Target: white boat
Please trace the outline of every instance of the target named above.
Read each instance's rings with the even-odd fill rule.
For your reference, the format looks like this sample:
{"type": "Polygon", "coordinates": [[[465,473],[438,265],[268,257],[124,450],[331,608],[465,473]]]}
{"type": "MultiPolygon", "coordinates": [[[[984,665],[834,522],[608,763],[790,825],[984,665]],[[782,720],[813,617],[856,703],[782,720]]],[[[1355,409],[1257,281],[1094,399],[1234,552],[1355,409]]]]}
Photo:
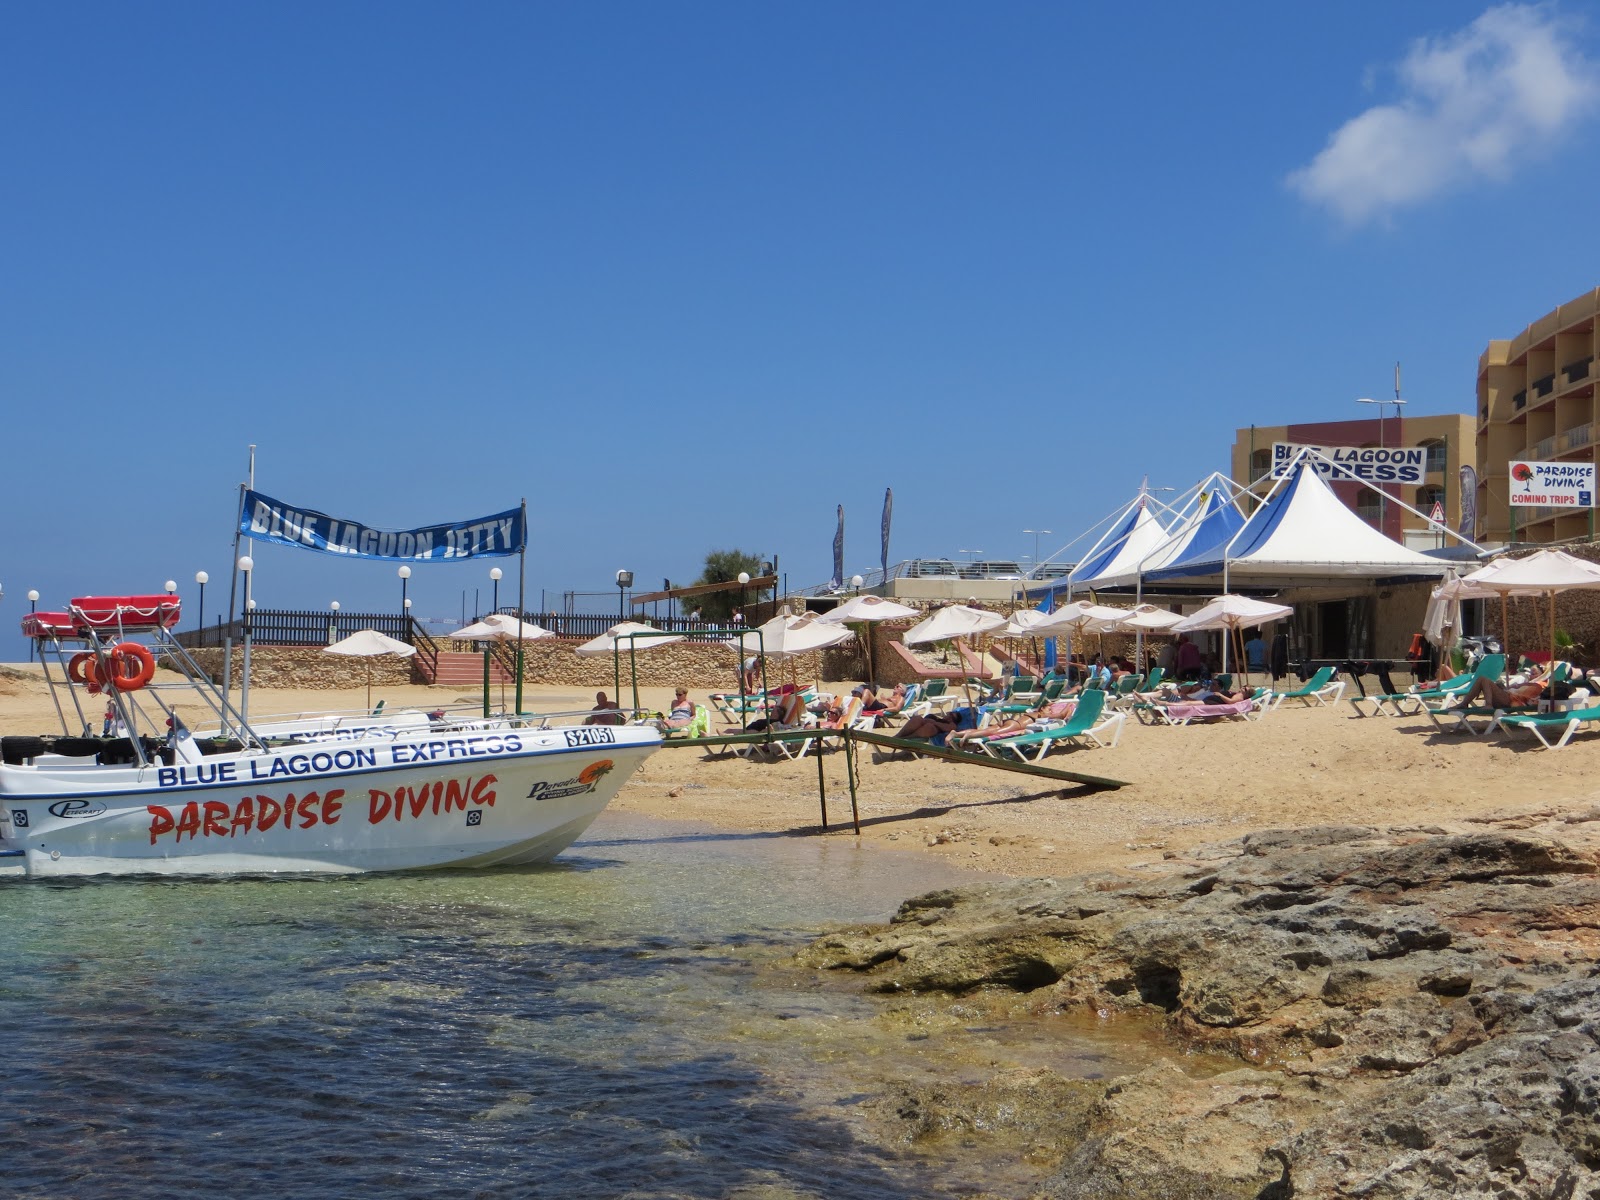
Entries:
{"type": "Polygon", "coordinates": [[[62,735],[0,738],[0,876],[197,875],[379,871],[531,864],[549,860],[577,839],[662,739],[650,726],[561,724],[550,718],[510,716],[455,721],[435,712],[250,727],[171,635],[179,602],[165,595],[76,599],[65,613],[31,613],[22,627],[38,643],[63,731],[62,735]],[[205,702],[217,718],[216,737],[192,737],[173,709],[171,695],[178,689],[205,702]],[[104,697],[109,706],[100,734],[83,701],[104,697]],[[155,682],[157,662],[179,671],[181,683],[155,682]]]}

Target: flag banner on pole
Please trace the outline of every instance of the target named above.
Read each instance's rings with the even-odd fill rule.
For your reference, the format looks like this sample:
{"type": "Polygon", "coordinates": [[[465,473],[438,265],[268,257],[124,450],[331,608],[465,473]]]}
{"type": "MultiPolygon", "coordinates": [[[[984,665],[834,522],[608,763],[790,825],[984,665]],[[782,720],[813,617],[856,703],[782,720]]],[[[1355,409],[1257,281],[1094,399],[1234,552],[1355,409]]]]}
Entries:
{"type": "Polygon", "coordinates": [[[471,558],[512,556],[526,549],[526,521],[521,507],[481,518],[398,531],[382,530],[313,510],[294,507],[252,490],[246,490],[240,525],[241,535],[255,540],[355,558],[408,561],[460,561],[471,558]]]}
{"type": "Polygon", "coordinates": [[[843,586],[844,538],[844,511],[842,504],[838,506],[838,518],[837,529],[833,545],[833,574],[831,586],[837,588],[843,586]]]}
{"type": "Polygon", "coordinates": [[[1478,479],[1476,469],[1471,465],[1464,465],[1459,468],[1460,492],[1461,502],[1460,506],[1461,516],[1459,532],[1469,539],[1476,538],[1477,514],[1477,499],[1478,479]]]}
{"type": "Polygon", "coordinates": [[[888,580],[888,571],[892,504],[892,488],[886,488],[881,525],[881,564],[884,581],[888,580]]]}

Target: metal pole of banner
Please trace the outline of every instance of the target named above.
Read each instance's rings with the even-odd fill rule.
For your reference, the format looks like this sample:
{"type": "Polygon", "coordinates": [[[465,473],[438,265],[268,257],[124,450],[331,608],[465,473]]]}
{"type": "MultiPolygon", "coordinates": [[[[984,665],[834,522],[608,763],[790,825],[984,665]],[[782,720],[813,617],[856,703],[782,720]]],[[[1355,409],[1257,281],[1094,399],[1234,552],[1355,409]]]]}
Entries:
{"type": "Polygon", "coordinates": [[[526,559],[526,534],[527,528],[526,501],[524,497],[521,501],[522,544],[519,550],[518,633],[515,660],[516,674],[515,693],[516,711],[519,717],[523,710],[524,678],[524,658],[522,628],[522,622],[524,618],[526,583],[525,577],[526,559]]]}
{"type": "Polygon", "coordinates": [[[225,738],[229,735],[228,699],[231,682],[231,666],[233,654],[233,625],[236,608],[238,579],[239,575],[238,563],[247,484],[241,484],[235,522],[230,574],[230,590],[228,606],[228,618],[224,643],[224,656],[221,685],[222,702],[221,734],[225,738]]]}

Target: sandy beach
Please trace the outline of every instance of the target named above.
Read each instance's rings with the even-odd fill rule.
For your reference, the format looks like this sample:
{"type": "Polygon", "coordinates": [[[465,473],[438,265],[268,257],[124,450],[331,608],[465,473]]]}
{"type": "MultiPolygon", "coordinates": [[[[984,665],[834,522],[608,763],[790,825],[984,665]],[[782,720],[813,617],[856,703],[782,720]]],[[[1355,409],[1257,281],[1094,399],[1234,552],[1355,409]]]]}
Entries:
{"type": "MultiPolygon", "coordinates": [[[[1287,707],[1257,722],[1175,728],[1128,724],[1117,747],[1052,754],[1046,765],[1127,781],[1120,791],[1061,790],[1026,776],[933,759],[876,761],[868,753],[858,757],[861,847],[914,850],[971,871],[1019,876],[1056,875],[1101,869],[1127,870],[1262,828],[1355,823],[1393,831],[1467,832],[1486,817],[1588,806],[1600,795],[1600,738],[1580,737],[1562,751],[1544,752],[1530,736],[1480,738],[1436,733],[1427,718],[1358,719],[1347,702],[1336,708],[1287,707]]],[[[844,753],[824,754],[830,830],[820,831],[816,760],[754,761],[689,745],[656,753],[622,789],[614,808],[752,833],[853,839],[844,753]]],[[[60,725],[36,667],[18,666],[0,678],[0,728],[9,733],[58,732],[60,725]]],[[[320,691],[253,689],[252,716],[364,706],[365,690],[320,691]]],[[[431,708],[479,697],[456,689],[404,685],[374,692],[392,708],[431,708]]],[[[526,689],[525,707],[542,712],[582,710],[593,704],[593,692],[533,685],[526,689]]],[[[643,688],[642,704],[668,708],[670,689],[643,688]]]]}

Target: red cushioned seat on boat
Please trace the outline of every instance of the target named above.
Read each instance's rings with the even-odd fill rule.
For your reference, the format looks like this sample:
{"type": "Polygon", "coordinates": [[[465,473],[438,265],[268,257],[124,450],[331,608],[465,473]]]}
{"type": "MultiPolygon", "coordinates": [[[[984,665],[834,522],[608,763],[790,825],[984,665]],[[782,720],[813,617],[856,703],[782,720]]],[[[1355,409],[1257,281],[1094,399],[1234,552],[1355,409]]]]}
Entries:
{"type": "Polygon", "coordinates": [[[71,636],[76,632],[77,626],[72,616],[67,613],[45,612],[35,612],[21,618],[22,635],[32,638],[47,638],[55,636],[71,636]]]}
{"type": "Polygon", "coordinates": [[[170,628],[178,623],[181,604],[176,596],[164,594],[73,598],[71,608],[80,628],[122,630],[170,628]]]}

